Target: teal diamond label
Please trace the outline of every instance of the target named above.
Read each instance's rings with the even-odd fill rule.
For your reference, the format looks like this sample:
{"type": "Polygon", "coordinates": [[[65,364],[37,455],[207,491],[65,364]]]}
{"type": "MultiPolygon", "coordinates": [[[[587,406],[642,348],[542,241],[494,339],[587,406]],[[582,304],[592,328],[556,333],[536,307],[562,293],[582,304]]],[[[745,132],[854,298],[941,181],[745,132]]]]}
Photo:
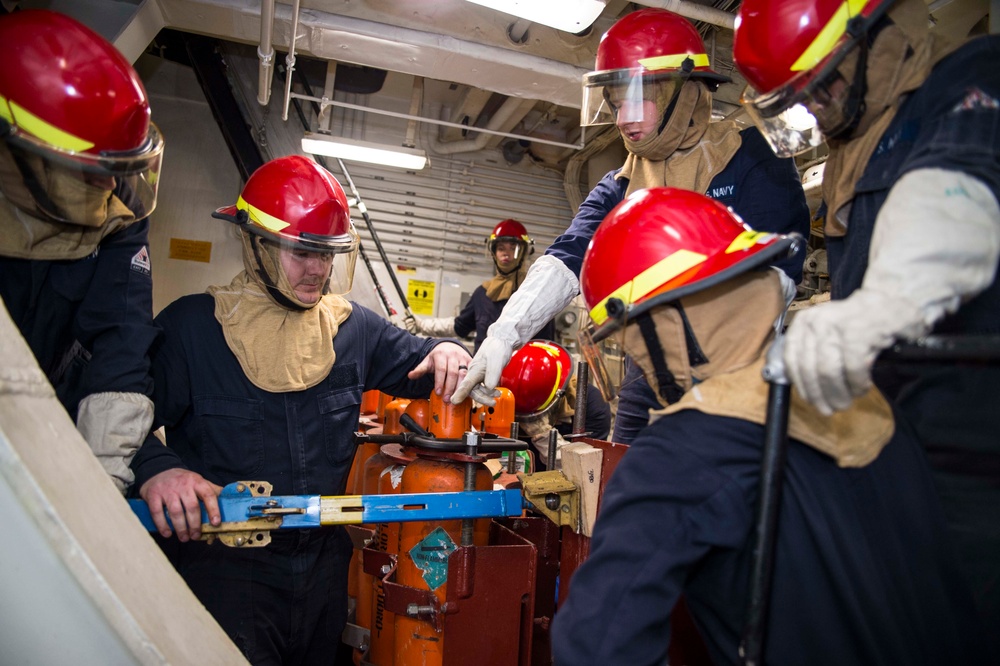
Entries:
{"type": "Polygon", "coordinates": [[[409,551],[409,555],[416,566],[423,571],[423,578],[433,592],[447,581],[448,557],[456,550],[457,546],[448,533],[442,527],[437,527],[409,551]]]}

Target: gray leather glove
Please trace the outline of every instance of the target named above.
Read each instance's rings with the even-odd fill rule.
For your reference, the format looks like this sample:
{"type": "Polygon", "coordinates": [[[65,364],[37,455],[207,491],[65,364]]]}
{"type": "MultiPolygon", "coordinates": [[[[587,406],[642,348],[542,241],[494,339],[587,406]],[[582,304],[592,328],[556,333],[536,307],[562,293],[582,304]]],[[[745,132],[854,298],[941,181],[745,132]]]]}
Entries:
{"type": "Polygon", "coordinates": [[[504,368],[510,360],[513,351],[527,342],[550,320],[570,303],[579,290],[579,283],[572,271],[556,258],[546,255],[538,259],[529,270],[524,281],[505,306],[498,320],[489,327],[487,338],[480,347],[469,367],[466,377],[459,384],[452,398],[452,404],[459,404],[470,395],[478,403],[495,406],[495,390],[504,368]]]}
{"type": "Polygon", "coordinates": [[[938,319],[957,310],[963,300],[973,297],[992,283],[1000,256],[1000,207],[987,185],[962,172],[922,168],[904,175],[893,187],[877,217],[870,250],[869,265],[861,287],[846,299],[821,304],[798,313],[789,327],[784,355],[788,376],[801,395],[825,414],[844,409],[871,387],[871,367],[878,353],[898,339],[911,340],[927,334],[938,319]]]}

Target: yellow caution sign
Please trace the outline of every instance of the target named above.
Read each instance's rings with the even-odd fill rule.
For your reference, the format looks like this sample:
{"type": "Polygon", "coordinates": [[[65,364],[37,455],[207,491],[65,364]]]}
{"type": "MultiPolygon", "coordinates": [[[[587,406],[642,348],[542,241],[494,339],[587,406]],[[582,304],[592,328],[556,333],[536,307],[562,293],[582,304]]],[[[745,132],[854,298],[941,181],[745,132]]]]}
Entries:
{"type": "Polygon", "coordinates": [[[431,281],[413,280],[408,280],[407,295],[411,311],[415,314],[429,316],[433,314],[436,283],[431,281]]]}
{"type": "Polygon", "coordinates": [[[171,238],[169,245],[169,258],[183,260],[203,262],[210,263],[212,243],[204,241],[182,239],[178,238],[171,238]]]}

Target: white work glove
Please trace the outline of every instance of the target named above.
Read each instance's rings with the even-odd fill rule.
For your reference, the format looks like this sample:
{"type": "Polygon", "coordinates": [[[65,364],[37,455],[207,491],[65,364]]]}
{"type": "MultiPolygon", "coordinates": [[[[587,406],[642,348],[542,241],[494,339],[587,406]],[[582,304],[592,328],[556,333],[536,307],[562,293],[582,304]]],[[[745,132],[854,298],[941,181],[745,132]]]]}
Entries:
{"type": "Polygon", "coordinates": [[[897,339],[912,340],[928,333],[940,318],[957,310],[962,300],[975,296],[992,283],[1000,256],[1000,207],[989,188],[979,180],[960,172],[937,169],[922,169],[908,173],[894,185],[878,215],[870,248],[869,265],[861,287],[847,298],[815,306],[798,313],[788,330],[784,356],[787,374],[800,395],[826,415],[845,408],[871,387],[871,367],[877,355],[897,339]]]}
{"type": "Polygon", "coordinates": [[[531,266],[523,282],[504,307],[500,317],[488,328],[488,336],[481,345],[469,367],[466,377],[460,382],[452,398],[452,404],[459,404],[471,394],[475,402],[495,406],[495,390],[504,368],[511,358],[513,351],[524,344],[551,319],[570,303],[579,290],[578,278],[560,260],[545,254],[531,266]]]}
{"type": "Polygon", "coordinates": [[[457,337],[454,325],[455,317],[437,318],[416,318],[410,315],[404,318],[404,322],[408,331],[414,334],[420,334],[431,337],[457,337]]]}
{"type": "Polygon", "coordinates": [[[136,452],[150,432],[154,410],[152,401],[143,394],[127,392],[103,392],[89,395],[81,401],[78,408],[77,427],[102,466],[112,479],[120,492],[124,493],[134,481],[134,476],[129,466],[136,452]]]}

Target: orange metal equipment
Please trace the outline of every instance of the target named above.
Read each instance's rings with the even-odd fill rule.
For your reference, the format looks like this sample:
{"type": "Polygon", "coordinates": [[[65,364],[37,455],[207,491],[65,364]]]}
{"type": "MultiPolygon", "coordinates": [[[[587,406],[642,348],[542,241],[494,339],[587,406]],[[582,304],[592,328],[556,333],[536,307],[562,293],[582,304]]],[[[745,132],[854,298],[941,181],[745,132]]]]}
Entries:
{"type": "Polygon", "coordinates": [[[477,429],[503,437],[510,436],[511,424],[516,420],[515,413],[515,405],[513,393],[509,389],[502,387],[497,387],[501,394],[496,399],[496,406],[481,405],[474,410],[472,416],[472,425],[477,429]]]}
{"type": "Polygon", "coordinates": [[[384,414],[386,406],[394,399],[394,397],[385,393],[380,392],[376,412],[376,420],[380,423],[384,423],[384,414]]]}
{"type": "MultiPolygon", "coordinates": [[[[414,588],[432,591],[441,605],[446,601],[447,587],[448,557],[462,542],[463,520],[402,523],[399,534],[399,551],[395,576],[396,583],[414,588]]],[[[407,465],[402,475],[400,491],[406,493],[454,492],[466,490],[466,471],[471,468],[475,491],[492,489],[492,476],[483,463],[461,460],[466,456],[443,455],[430,451],[418,451],[416,459],[407,465]]],[[[400,615],[395,616],[395,635],[394,639],[396,662],[408,666],[441,666],[444,646],[443,636],[430,621],[416,614],[412,617],[400,615]]],[[[471,399],[457,406],[445,402],[433,394],[430,399],[431,419],[428,429],[438,438],[460,439],[469,428],[471,399]]],[[[490,519],[473,520],[472,543],[463,545],[487,546],[489,541],[490,519]]]]}
{"type": "Polygon", "coordinates": [[[380,393],[378,390],[370,390],[363,393],[361,407],[360,411],[362,415],[371,415],[375,414],[378,408],[380,393]]]}
{"type": "Polygon", "coordinates": [[[400,424],[400,418],[412,400],[403,398],[397,398],[386,404],[384,411],[384,420],[382,433],[386,435],[395,435],[403,432],[403,428],[400,424]]]}
{"type": "MultiPolygon", "coordinates": [[[[371,630],[371,623],[373,615],[373,577],[364,571],[363,560],[363,551],[355,551],[354,557],[359,560],[356,566],[352,560],[350,588],[356,590],[356,606],[355,621],[358,626],[371,630]]],[[[383,455],[377,444],[366,443],[361,448],[373,447],[377,450],[363,462],[362,471],[357,477],[359,481],[351,494],[378,494],[379,477],[382,471],[394,461],[383,455]]],[[[383,418],[382,435],[396,435],[402,432],[399,419],[410,402],[409,399],[397,398],[387,403],[383,409],[383,418]]],[[[360,653],[356,650],[356,661],[360,662],[360,653]]],[[[367,526],[376,529],[376,537],[378,527],[374,525],[367,526]]]]}
{"type": "MultiPolygon", "coordinates": [[[[395,666],[394,627],[395,616],[385,608],[385,593],[381,575],[371,576],[373,585],[372,604],[372,614],[370,626],[370,645],[368,657],[368,663],[378,666],[395,666]]],[[[380,453],[392,462],[381,471],[378,481],[377,493],[381,495],[398,494],[401,490],[401,478],[406,466],[416,458],[413,447],[406,447],[396,444],[385,444],[380,453]]],[[[376,531],[371,547],[392,555],[399,554],[399,543],[400,523],[381,523],[376,526],[376,531]]]]}
{"type": "MultiPolygon", "coordinates": [[[[371,619],[369,624],[370,636],[368,663],[379,666],[393,666],[395,662],[394,631],[394,616],[385,609],[385,594],[381,577],[376,575],[368,577],[372,585],[371,619]]],[[[376,466],[380,468],[377,479],[375,492],[379,494],[396,494],[400,492],[401,476],[406,465],[415,458],[414,447],[386,443],[381,448],[376,461],[369,460],[372,469],[366,468],[365,478],[370,479],[375,472],[376,466]]],[[[376,525],[375,537],[369,547],[394,555],[398,553],[400,523],[384,523],[376,525]]],[[[430,403],[426,398],[407,401],[403,412],[422,428],[426,429],[430,419],[430,403]]],[[[386,408],[386,421],[384,434],[400,434],[404,430],[391,403],[386,408]]]]}
{"type": "Polygon", "coordinates": [[[472,400],[468,398],[459,405],[454,405],[432,392],[429,401],[430,417],[427,428],[436,438],[461,439],[464,433],[470,429],[470,419],[472,400]]]}
{"type": "Polygon", "coordinates": [[[426,399],[416,399],[411,401],[409,405],[405,409],[404,413],[409,416],[422,428],[427,430],[431,419],[430,412],[430,402],[426,399]]]}

